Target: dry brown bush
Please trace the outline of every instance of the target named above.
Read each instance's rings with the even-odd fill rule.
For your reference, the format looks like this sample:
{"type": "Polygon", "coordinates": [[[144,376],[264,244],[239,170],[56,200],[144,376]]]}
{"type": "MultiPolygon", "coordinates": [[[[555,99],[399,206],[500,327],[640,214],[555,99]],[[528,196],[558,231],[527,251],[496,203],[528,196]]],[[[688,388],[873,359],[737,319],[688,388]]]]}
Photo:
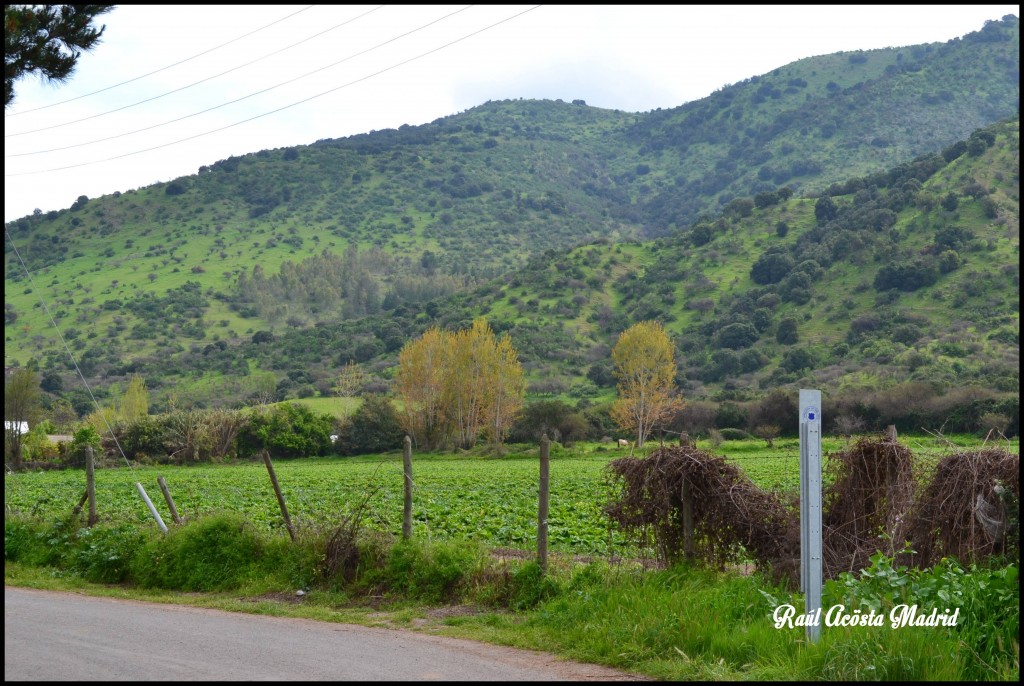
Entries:
{"type": "Polygon", "coordinates": [[[606,514],[625,530],[642,536],[652,534],[659,558],[670,564],[683,558],[685,538],[682,501],[683,481],[688,483],[693,505],[694,557],[712,566],[720,567],[748,555],[777,575],[791,575],[793,560],[798,559],[798,550],[792,546],[799,543],[799,530],[793,531],[793,515],[777,494],[758,488],[739,468],[724,458],[693,447],[667,447],[657,449],[645,458],[621,458],[610,462],[608,468],[620,495],[606,506],[606,514]]]}
{"type": "MultiPolygon", "coordinates": [[[[860,437],[844,450],[828,455],[829,485],[823,490],[823,573],[826,579],[870,566],[870,556],[880,551],[904,564],[927,568],[945,556],[955,557],[966,564],[990,555],[1018,551],[1015,508],[1019,498],[1019,457],[997,448],[949,455],[933,466],[930,460],[917,461],[911,451],[892,435],[860,437]],[[915,473],[915,461],[931,477],[921,492],[915,473]],[[904,549],[909,541],[916,555],[904,549]]],[[[692,558],[716,567],[750,558],[776,580],[795,584],[799,576],[799,502],[785,502],[779,494],[758,488],[733,462],[690,446],[655,449],[648,457],[624,457],[608,463],[612,497],[604,512],[624,530],[656,548],[659,559],[669,564],[684,558],[683,481],[687,482],[692,498],[692,558]]]]}
{"type": "Polygon", "coordinates": [[[985,448],[980,450],[954,453],[940,460],[933,477],[916,504],[910,536],[915,555],[914,564],[924,567],[932,566],[944,556],[954,557],[964,563],[975,562],[989,555],[1007,552],[1007,548],[1019,549],[1018,543],[1005,540],[1007,535],[1018,536],[1018,531],[1008,531],[1007,495],[1019,503],[1019,456],[1000,448],[985,448]]]}
{"type": "Polygon", "coordinates": [[[831,474],[831,484],[823,492],[823,566],[825,578],[833,578],[840,572],[857,570],[869,566],[871,555],[879,550],[891,556],[899,552],[904,541],[908,514],[913,507],[916,484],[913,471],[914,457],[910,449],[888,438],[865,436],[856,440],[850,447],[829,456],[827,467],[831,474]]]}

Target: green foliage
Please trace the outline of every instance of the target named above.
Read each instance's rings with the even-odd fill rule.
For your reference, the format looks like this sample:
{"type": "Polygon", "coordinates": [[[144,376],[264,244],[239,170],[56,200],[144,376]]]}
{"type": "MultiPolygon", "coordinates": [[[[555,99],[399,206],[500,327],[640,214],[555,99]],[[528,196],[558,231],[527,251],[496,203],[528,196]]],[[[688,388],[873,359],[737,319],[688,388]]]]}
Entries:
{"type": "Polygon", "coordinates": [[[297,403],[284,403],[273,406],[270,410],[254,414],[251,418],[249,424],[239,432],[239,454],[252,455],[265,447],[272,457],[292,458],[325,455],[330,451],[334,417],[325,413],[319,414],[297,403]]]}
{"type": "Polygon", "coordinates": [[[476,546],[457,543],[429,543],[413,539],[396,543],[390,551],[379,581],[387,588],[406,597],[433,603],[449,601],[454,598],[477,565],[480,558],[484,553],[482,549],[476,546]]]}
{"type": "Polygon", "coordinates": [[[70,78],[82,50],[88,51],[97,46],[106,26],[95,28],[94,19],[112,10],[115,5],[54,5],[50,6],[10,5],[5,7],[5,107],[12,105],[15,96],[14,83],[28,75],[37,74],[49,82],[62,82],[70,78]]]}
{"type": "Polygon", "coordinates": [[[939,269],[933,261],[925,259],[917,258],[912,261],[888,264],[882,267],[877,273],[873,284],[876,290],[882,291],[893,289],[910,292],[935,284],[939,277],[939,269]]]}
{"type": "Polygon", "coordinates": [[[90,425],[85,425],[74,432],[72,442],[69,448],[69,458],[73,466],[82,466],[85,464],[87,448],[92,447],[95,456],[99,457],[102,453],[101,439],[95,428],[90,425]]]}
{"type": "Polygon", "coordinates": [[[118,441],[125,455],[133,459],[144,459],[148,457],[159,457],[165,454],[165,432],[164,423],[157,417],[148,415],[114,428],[118,436],[118,441]]]}
{"type": "Polygon", "coordinates": [[[770,248],[758,258],[750,270],[751,278],[755,283],[763,285],[777,283],[790,273],[795,264],[793,258],[780,248],[770,248]]]}
{"type": "Polygon", "coordinates": [[[780,322],[776,333],[776,341],[781,344],[786,345],[791,345],[797,343],[799,339],[798,326],[797,321],[791,317],[787,317],[780,322]]]}
{"type": "Polygon", "coordinates": [[[747,347],[751,345],[759,339],[759,334],[752,324],[741,322],[736,322],[725,326],[718,332],[715,338],[716,344],[722,347],[733,349],[738,349],[747,347]]]}
{"type": "Polygon", "coordinates": [[[827,581],[823,593],[823,607],[843,603],[851,613],[854,609],[886,615],[887,619],[895,606],[902,605],[917,605],[921,614],[927,614],[934,608],[941,612],[959,609],[956,630],[959,639],[969,646],[975,658],[968,667],[964,679],[989,679],[995,676],[990,669],[1011,660],[1019,639],[1019,569],[1014,563],[1000,568],[981,568],[973,564],[968,570],[952,559],[946,559],[934,568],[923,570],[896,565],[893,558],[877,553],[871,557],[871,566],[858,574],[844,573],[834,580],[827,581]]]}
{"type": "Polygon", "coordinates": [[[77,524],[69,517],[46,522],[13,513],[5,513],[5,561],[18,562],[35,566],[52,566],[61,564],[70,549],[70,544],[74,539],[77,524]]]}
{"type": "Polygon", "coordinates": [[[122,583],[129,580],[131,564],[145,543],[154,538],[151,530],[147,532],[134,524],[122,523],[118,524],[99,524],[92,527],[79,529],[67,553],[66,565],[87,581],[107,584],[122,583]]]}
{"type": "Polygon", "coordinates": [[[264,545],[253,527],[239,514],[227,513],[208,517],[170,530],[165,537],[148,541],[133,558],[130,567],[131,577],[142,586],[190,591],[216,591],[237,588],[258,565],[264,545]]]}
{"type": "Polygon", "coordinates": [[[402,428],[396,411],[390,399],[382,395],[372,394],[364,397],[363,402],[359,408],[343,425],[339,430],[336,448],[341,455],[355,455],[385,452],[402,447],[405,433],[402,428]]]}

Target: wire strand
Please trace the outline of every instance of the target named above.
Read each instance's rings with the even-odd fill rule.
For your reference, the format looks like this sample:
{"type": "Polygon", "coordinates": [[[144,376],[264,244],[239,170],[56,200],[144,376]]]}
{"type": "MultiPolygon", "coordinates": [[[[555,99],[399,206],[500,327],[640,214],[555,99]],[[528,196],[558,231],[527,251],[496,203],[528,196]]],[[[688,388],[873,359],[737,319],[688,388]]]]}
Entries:
{"type": "Polygon", "coordinates": [[[134,468],[127,458],[102,410],[82,372],[59,327],[52,315],[44,299],[40,290],[36,288],[32,278],[9,231],[5,225],[5,234],[33,289],[37,294],[39,301],[47,315],[86,389],[97,411],[101,417],[118,450],[128,467],[134,472],[134,468]]]}
{"type": "MultiPolygon", "coordinates": [[[[315,38],[360,19],[385,6],[381,5],[358,16],[319,32],[290,45],[217,74],[167,92],[120,107],[72,121],[13,134],[5,135],[5,138],[13,138],[60,128],[109,115],[177,93],[236,71],[303,44],[315,38]]],[[[210,111],[303,78],[317,72],[314,71],[272,87],[205,110],[160,124],[106,138],[54,149],[11,155],[7,157],[27,156],[68,149],[106,141],[159,127],[210,111]]],[[[337,62],[329,67],[341,63],[337,62]]]]}
{"type": "Polygon", "coordinates": [[[104,138],[57,148],[26,153],[11,154],[4,157],[17,157],[28,156],[71,149],[108,141],[158,128],[204,114],[270,91],[285,85],[291,84],[365,54],[431,26],[469,8],[468,6],[424,25],[388,40],[375,46],[304,74],[232,100],[158,124],[104,138]]]}
{"type": "Polygon", "coordinates": [[[523,15],[541,6],[537,5],[438,47],[365,76],[320,93],[267,112],[212,130],[159,145],[99,160],[35,171],[5,174],[6,177],[28,176],[83,167],[116,160],[168,147],[224,131],[231,128],[289,109],[367,80],[437,52],[523,15]]]}
{"type": "Polygon", "coordinates": [[[5,119],[54,107],[98,94],[133,82],[172,68],[212,52],[285,21],[315,6],[310,5],[276,21],[212,48],[172,64],[122,82],[85,94],[61,101],[42,106],[5,115],[5,119]]]}

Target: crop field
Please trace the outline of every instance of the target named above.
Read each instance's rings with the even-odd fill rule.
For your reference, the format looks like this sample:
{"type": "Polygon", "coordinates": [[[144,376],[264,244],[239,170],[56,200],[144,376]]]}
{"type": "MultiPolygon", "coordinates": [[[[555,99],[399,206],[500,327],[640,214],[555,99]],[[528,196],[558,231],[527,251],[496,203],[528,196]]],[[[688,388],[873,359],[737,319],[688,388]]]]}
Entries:
{"type": "MultiPolygon", "coordinates": [[[[432,454],[414,456],[414,526],[417,537],[478,540],[494,547],[532,548],[535,543],[538,481],[537,448],[523,450],[502,458],[432,454]]],[[[283,522],[265,466],[261,463],[215,465],[122,467],[96,470],[97,507],[101,520],[152,522],[151,517],[134,484],[141,483],[167,523],[171,520],[158,486],[157,477],[165,477],[179,513],[186,517],[226,510],[238,511],[257,526],[283,531],[283,522]]],[[[382,530],[400,534],[402,506],[402,454],[389,454],[356,458],[325,458],[275,461],[274,467],[293,522],[299,528],[330,527],[370,495],[363,512],[368,524],[382,530]]],[[[552,449],[549,536],[551,550],[571,554],[636,554],[635,550],[601,513],[607,499],[606,464],[628,452],[587,443],[571,449],[552,449]]],[[[52,518],[69,512],[84,492],[85,478],[83,470],[7,474],[5,482],[5,509],[52,518]]],[[[782,439],[769,450],[763,441],[728,441],[713,451],[737,462],[760,487],[788,492],[799,488],[799,445],[796,439],[782,439]]],[[[928,437],[905,441],[926,467],[951,449],[928,437]]],[[[825,454],[843,448],[842,439],[826,439],[823,446],[825,454]]],[[[961,448],[976,447],[980,441],[969,437],[957,440],[961,448]]],[[[1016,440],[1009,449],[1018,452],[1016,440]]]]}

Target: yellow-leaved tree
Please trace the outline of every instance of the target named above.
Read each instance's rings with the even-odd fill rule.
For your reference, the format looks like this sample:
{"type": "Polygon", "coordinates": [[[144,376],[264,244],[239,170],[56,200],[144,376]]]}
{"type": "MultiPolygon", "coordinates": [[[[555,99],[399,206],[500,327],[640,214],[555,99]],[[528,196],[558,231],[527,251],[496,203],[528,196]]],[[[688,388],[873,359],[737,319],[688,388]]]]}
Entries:
{"type": "Polygon", "coordinates": [[[417,339],[406,344],[399,355],[399,367],[396,373],[396,390],[403,403],[403,426],[419,445],[429,450],[438,448],[450,441],[462,448],[472,447],[483,434],[496,445],[501,443],[522,407],[525,393],[525,380],[518,356],[507,334],[497,339],[485,319],[476,319],[470,329],[453,332],[432,328],[417,339]]]}
{"type": "Polygon", "coordinates": [[[612,352],[615,376],[618,380],[618,398],[613,405],[611,412],[612,418],[624,429],[637,431],[637,447],[642,447],[653,427],[665,419],[670,412],[682,407],[682,400],[675,395],[675,382],[676,366],[674,358],[674,347],[669,337],[659,322],[645,321],[634,325],[621,334],[612,352]]]}
{"type": "Polygon", "coordinates": [[[491,401],[488,407],[487,425],[484,431],[493,445],[500,445],[523,408],[526,385],[523,369],[518,357],[518,353],[512,344],[511,339],[507,333],[497,339],[492,349],[494,377],[491,383],[491,401]]]}
{"type": "Polygon", "coordinates": [[[444,384],[445,355],[450,345],[451,334],[433,326],[419,338],[408,342],[399,353],[399,366],[395,376],[396,389],[403,402],[403,409],[401,416],[403,427],[420,447],[432,451],[442,446],[448,438],[448,429],[442,403],[444,384]]]}

